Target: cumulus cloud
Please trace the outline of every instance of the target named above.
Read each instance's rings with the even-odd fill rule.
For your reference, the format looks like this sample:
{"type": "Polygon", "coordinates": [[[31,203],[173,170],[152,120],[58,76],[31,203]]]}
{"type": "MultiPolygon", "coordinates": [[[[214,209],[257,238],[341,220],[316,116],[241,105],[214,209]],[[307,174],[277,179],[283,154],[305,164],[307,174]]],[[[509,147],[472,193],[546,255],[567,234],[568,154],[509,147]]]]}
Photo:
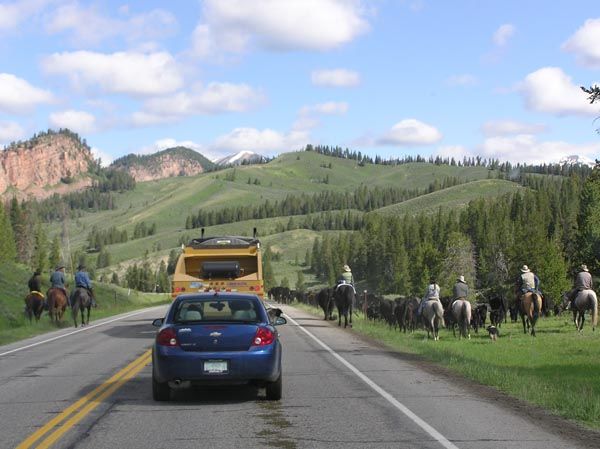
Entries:
{"type": "Polygon", "coordinates": [[[0,122],[0,144],[7,144],[13,141],[18,140],[25,136],[25,131],[18,123],[14,122],[0,122]]]}
{"type": "Polygon", "coordinates": [[[133,123],[140,126],[155,124],[178,120],[183,117],[191,115],[204,115],[228,112],[244,112],[264,103],[264,95],[259,91],[245,84],[237,84],[213,82],[206,85],[197,84],[189,91],[183,91],[167,96],[152,98],[146,101],[143,106],[143,110],[133,115],[133,123]]]}
{"type": "Polygon", "coordinates": [[[538,141],[534,135],[521,134],[521,135],[506,137],[493,137],[486,139],[478,149],[477,153],[484,157],[489,158],[494,158],[504,161],[519,162],[531,164],[557,162],[566,157],[574,154],[587,157],[593,159],[600,154],[600,143],[586,144],[579,145],[560,141],[538,141]]]}
{"type": "Polygon", "coordinates": [[[312,71],[311,78],[312,84],[324,87],[354,87],[360,85],[360,75],[354,71],[338,68],[340,69],[320,70],[312,71]]]}
{"type": "Polygon", "coordinates": [[[454,75],[450,77],[446,80],[446,84],[453,86],[470,86],[478,84],[478,79],[474,75],[468,74],[461,74],[459,75],[454,75]]]}
{"type": "Polygon", "coordinates": [[[167,52],[142,53],[136,52],[119,52],[108,54],[85,51],[71,52],[55,53],[45,58],[42,63],[42,68],[47,74],[66,75],[77,88],[99,88],[103,91],[109,93],[129,94],[135,96],[149,96],[167,94],[175,91],[183,85],[183,79],[179,69],[173,57],[167,52]]]}
{"type": "Polygon", "coordinates": [[[418,145],[429,145],[437,142],[442,139],[442,134],[435,127],[415,119],[406,119],[397,123],[382,137],[375,142],[379,145],[393,145],[397,146],[418,145]]]}
{"type": "Polygon", "coordinates": [[[0,73],[0,111],[11,113],[25,113],[31,110],[38,104],[49,103],[53,102],[53,95],[48,91],[33,86],[26,81],[11,74],[5,73],[0,73]]]}
{"type": "Polygon", "coordinates": [[[51,113],[49,117],[49,123],[51,127],[58,128],[66,128],[79,133],[91,133],[96,131],[96,120],[95,116],[85,111],[69,110],[51,113]]]}
{"type": "MultiPolygon", "coordinates": [[[[104,14],[95,6],[82,7],[79,3],[75,2],[62,5],[55,9],[46,19],[45,28],[49,34],[70,33],[73,40],[77,45],[90,45],[97,44],[107,39],[118,37],[124,37],[129,41],[157,39],[168,35],[173,32],[177,25],[175,17],[169,12],[160,9],[156,9],[143,13],[124,18],[112,17],[104,14]]],[[[128,10],[122,10],[122,14],[128,14],[128,10]]]]}
{"type": "Polygon", "coordinates": [[[223,51],[240,53],[251,43],[267,49],[280,51],[295,50],[329,50],[342,46],[368,30],[369,26],[365,19],[366,11],[359,0],[295,0],[283,2],[276,0],[255,0],[251,2],[244,0],[204,0],[203,5],[203,20],[196,28],[193,34],[193,52],[199,56],[207,56],[223,51]]]}
{"type": "Polygon", "coordinates": [[[505,46],[515,33],[516,29],[515,25],[509,24],[503,24],[494,32],[493,37],[493,41],[496,46],[501,47],[505,46]]]}
{"type": "Polygon", "coordinates": [[[534,72],[530,73],[520,85],[518,89],[523,96],[527,107],[532,110],[549,113],[561,116],[566,115],[598,115],[598,110],[597,105],[591,105],[587,98],[587,94],[577,86],[573,84],[570,77],[563,72],[560,68],[554,67],[544,67],[534,72]]]}
{"type": "Polygon", "coordinates": [[[537,124],[525,123],[512,120],[492,120],[494,121],[489,121],[483,124],[482,129],[483,133],[487,136],[500,136],[522,134],[537,134],[545,131],[546,127],[542,124],[537,124]]]}
{"type": "Polygon", "coordinates": [[[463,159],[465,157],[472,157],[473,155],[470,150],[465,147],[461,145],[450,145],[446,146],[442,146],[438,148],[435,154],[444,158],[453,158],[458,161],[463,159]]]}
{"type": "Polygon", "coordinates": [[[104,167],[108,167],[113,161],[113,156],[108,153],[96,147],[92,147],[91,150],[92,155],[96,160],[99,159],[101,160],[101,166],[104,167]]]}
{"type": "Polygon", "coordinates": [[[316,127],[320,124],[319,116],[324,115],[342,115],[348,112],[349,106],[347,102],[337,102],[332,101],[303,107],[299,111],[298,116],[292,127],[293,130],[300,131],[306,131],[316,127]]]}
{"type": "Polygon", "coordinates": [[[562,46],[563,50],[574,53],[579,61],[586,66],[596,67],[600,67],[600,47],[598,44],[600,41],[600,18],[588,19],[562,46]]]}
{"type": "Polygon", "coordinates": [[[0,4],[0,31],[12,30],[17,28],[20,24],[29,18],[41,12],[51,0],[21,0],[8,3],[4,3],[0,4]]]}
{"type": "Polygon", "coordinates": [[[252,151],[260,153],[279,153],[298,150],[307,144],[310,140],[307,132],[293,130],[287,133],[283,133],[270,129],[261,129],[242,127],[236,128],[229,133],[218,137],[213,143],[208,146],[207,151],[214,159],[233,153],[244,151],[252,151]]]}

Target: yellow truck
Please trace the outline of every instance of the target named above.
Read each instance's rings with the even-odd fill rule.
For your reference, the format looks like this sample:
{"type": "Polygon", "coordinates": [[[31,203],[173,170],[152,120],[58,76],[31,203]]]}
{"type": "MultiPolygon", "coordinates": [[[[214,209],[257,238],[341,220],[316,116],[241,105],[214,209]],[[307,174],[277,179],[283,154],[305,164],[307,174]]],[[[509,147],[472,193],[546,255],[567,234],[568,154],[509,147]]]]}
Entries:
{"type": "Polygon", "coordinates": [[[204,237],[204,228],[202,228],[200,238],[193,239],[185,246],[177,262],[172,281],[172,298],[184,293],[207,292],[213,291],[253,293],[263,300],[264,294],[263,272],[260,248],[260,243],[256,236],[256,228],[254,228],[253,237],[232,236],[204,237]]]}

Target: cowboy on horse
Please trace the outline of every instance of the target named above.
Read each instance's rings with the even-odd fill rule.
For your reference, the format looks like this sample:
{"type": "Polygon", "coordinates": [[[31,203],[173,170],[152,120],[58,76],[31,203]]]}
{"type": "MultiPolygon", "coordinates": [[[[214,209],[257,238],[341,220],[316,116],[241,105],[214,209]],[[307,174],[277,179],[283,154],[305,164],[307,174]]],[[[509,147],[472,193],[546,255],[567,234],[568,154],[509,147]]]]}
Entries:
{"type": "Polygon", "coordinates": [[[429,284],[427,288],[424,296],[418,307],[417,312],[417,316],[420,316],[423,308],[426,302],[430,300],[435,300],[440,301],[440,287],[436,282],[435,278],[432,277],[429,284]]]}
{"type": "Polygon", "coordinates": [[[580,271],[576,276],[575,280],[574,287],[567,295],[569,301],[566,307],[567,310],[571,309],[574,301],[580,291],[587,290],[593,290],[593,282],[592,277],[586,264],[582,264],[580,267],[580,271]]]}
{"type": "Polygon", "coordinates": [[[351,269],[346,263],[343,267],[343,271],[338,280],[337,284],[336,289],[343,285],[350,285],[353,289],[354,291],[354,281],[351,269]]]}
{"type": "Polygon", "coordinates": [[[92,289],[92,283],[88,273],[85,270],[85,266],[81,263],[77,268],[78,271],[75,275],[75,280],[76,288],[72,290],[71,296],[69,301],[71,306],[73,305],[73,299],[77,288],[82,288],[86,289],[89,293],[92,300],[92,306],[96,308],[95,296],[92,289]]]}
{"type": "Polygon", "coordinates": [[[60,263],[52,274],[50,278],[51,288],[55,288],[59,289],[63,291],[66,297],[68,297],[67,291],[65,287],[65,266],[60,263]]]}
{"type": "Polygon", "coordinates": [[[30,279],[29,278],[28,285],[30,293],[36,294],[42,298],[43,299],[45,298],[44,294],[41,291],[42,288],[41,283],[41,271],[37,268],[30,279]]]}
{"type": "Polygon", "coordinates": [[[521,306],[520,305],[521,296],[529,292],[535,293],[541,296],[541,292],[539,290],[539,286],[540,282],[538,276],[533,273],[528,267],[527,265],[523,265],[521,269],[520,268],[521,274],[517,278],[517,287],[516,302],[517,306],[521,306]]]}

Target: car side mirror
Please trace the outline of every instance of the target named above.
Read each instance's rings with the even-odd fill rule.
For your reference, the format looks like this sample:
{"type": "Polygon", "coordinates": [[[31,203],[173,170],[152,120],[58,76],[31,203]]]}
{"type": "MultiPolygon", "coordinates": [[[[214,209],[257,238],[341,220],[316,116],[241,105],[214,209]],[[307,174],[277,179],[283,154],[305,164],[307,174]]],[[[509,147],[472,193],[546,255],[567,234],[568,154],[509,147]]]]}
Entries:
{"type": "Polygon", "coordinates": [[[277,326],[282,325],[287,323],[287,321],[284,317],[280,316],[276,318],[273,324],[275,326],[277,326]]]}
{"type": "Polygon", "coordinates": [[[161,327],[163,325],[164,319],[165,318],[161,318],[153,320],[152,325],[155,327],[161,327]]]}

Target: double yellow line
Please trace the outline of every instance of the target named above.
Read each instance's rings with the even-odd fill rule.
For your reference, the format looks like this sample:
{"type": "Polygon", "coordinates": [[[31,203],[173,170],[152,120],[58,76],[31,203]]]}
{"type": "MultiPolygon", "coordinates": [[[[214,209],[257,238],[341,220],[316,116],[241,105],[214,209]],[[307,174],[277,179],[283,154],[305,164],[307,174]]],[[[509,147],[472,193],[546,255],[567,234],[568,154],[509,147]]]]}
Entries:
{"type": "Polygon", "coordinates": [[[86,416],[119,388],[143,369],[151,361],[151,349],[143,354],[103,383],[64,410],[31,435],[17,446],[16,449],[27,449],[33,447],[36,443],[39,440],[61,423],[64,423],[38,444],[35,449],[46,449],[50,447],[63,435],[86,416]]]}

